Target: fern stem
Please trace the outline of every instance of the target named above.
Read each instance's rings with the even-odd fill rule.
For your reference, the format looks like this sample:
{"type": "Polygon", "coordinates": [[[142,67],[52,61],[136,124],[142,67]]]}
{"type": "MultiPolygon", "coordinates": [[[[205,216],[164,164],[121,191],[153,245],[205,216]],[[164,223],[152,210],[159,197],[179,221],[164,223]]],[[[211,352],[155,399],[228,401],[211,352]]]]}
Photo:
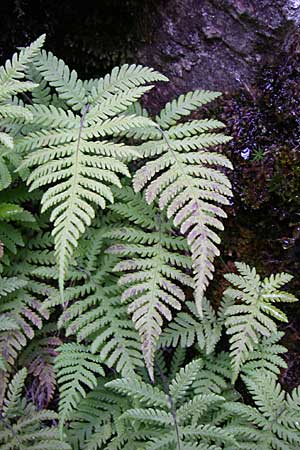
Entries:
{"type": "Polygon", "coordinates": [[[161,369],[158,365],[156,365],[158,369],[163,385],[165,391],[168,397],[169,402],[170,406],[170,412],[172,416],[174,424],[177,442],[177,448],[178,450],[182,450],[179,430],[179,426],[177,420],[176,410],[173,398],[170,392],[167,380],[161,369]]]}
{"type": "MultiPolygon", "coordinates": [[[[189,186],[189,179],[191,179],[191,176],[186,174],[184,169],[184,165],[182,163],[178,158],[171,145],[168,138],[163,130],[158,126],[158,128],[167,146],[175,161],[179,168],[179,172],[181,172],[183,177],[186,181],[186,186],[189,186]]],[[[200,318],[203,318],[202,302],[202,298],[197,299],[197,295],[195,295],[196,305],[200,318]]],[[[199,200],[193,191],[192,189],[191,192],[191,197],[199,209],[199,200]]],[[[199,220],[199,226],[201,223],[201,235],[205,235],[204,231],[203,230],[204,226],[202,218],[200,214],[198,214],[199,220]]],[[[197,292],[197,290],[194,291],[197,292]]]]}

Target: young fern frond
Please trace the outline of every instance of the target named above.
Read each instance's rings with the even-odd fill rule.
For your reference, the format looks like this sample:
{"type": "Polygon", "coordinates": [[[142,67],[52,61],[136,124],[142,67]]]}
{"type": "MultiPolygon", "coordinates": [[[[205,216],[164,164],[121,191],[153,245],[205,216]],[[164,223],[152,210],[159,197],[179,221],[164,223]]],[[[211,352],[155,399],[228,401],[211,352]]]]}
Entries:
{"type": "Polygon", "coordinates": [[[248,359],[250,353],[254,351],[254,347],[259,341],[260,337],[270,337],[272,333],[276,333],[277,329],[274,319],[286,322],[288,317],[272,303],[279,302],[294,302],[298,300],[291,294],[278,289],[291,280],[292,276],[286,273],[277,274],[261,280],[255,269],[252,269],[244,263],[235,263],[239,274],[226,274],[225,278],[233,285],[225,291],[224,295],[239,303],[229,306],[225,312],[227,333],[230,337],[230,352],[232,361],[233,375],[233,381],[235,381],[240,371],[242,366],[248,359]]]}
{"type": "Polygon", "coordinates": [[[137,171],[134,177],[133,185],[136,192],[145,189],[146,202],[150,204],[157,199],[160,210],[166,210],[168,218],[173,218],[174,223],[187,238],[192,257],[195,282],[195,298],[198,311],[202,315],[202,301],[203,295],[214,270],[213,261],[215,256],[219,254],[217,246],[221,240],[214,230],[222,230],[223,226],[220,219],[227,216],[220,205],[227,205],[232,194],[230,180],[217,167],[232,169],[232,165],[226,157],[220,153],[208,150],[209,147],[229,142],[230,138],[221,133],[205,133],[220,126],[220,122],[210,121],[193,121],[189,124],[176,124],[176,120],[188,114],[203,104],[217,97],[220,94],[203,91],[196,91],[182,96],[178,100],[168,104],[156,119],[161,135],[160,139],[150,140],[140,146],[144,158],[148,159],[144,166],[137,171]]]}
{"type": "Polygon", "coordinates": [[[190,258],[183,253],[187,250],[185,239],[172,235],[171,228],[158,211],[156,216],[151,208],[145,208],[143,197],[134,194],[129,188],[126,192],[126,202],[127,214],[124,207],[126,203],[116,204],[111,208],[133,223],[140,222],[148,225],[145,231],[140,227],[128,226],[117,227],[107,235],[118,242],[109,248],[107,252],[122,256],[122,260],[114,268],[114,272],[124,272],[119,281],[119,285],[124,287],[122,295],[122,301],[129,303],[128,311],[132,316],[132,320],[141,337],[143,354],[150,377],[153,381],[153,369],[154,357],[158,339],[161,333],[163,320],[172,320],[171,307],[179,310],[185,299],[185,295],[181,286],[193,287],[193,280],[185,271],[191,268],[190,258]],[[140,217],[143,211],[143,218],[140,217]]]}
{"type": "Polygon", "coordinates": [[[151,69],[136,70],[130,66],[120,70],[117,77],[113,74],[99,84],[98,89],[91,94],[86,91],[83,82],[79,80],[75,71],[70,71],[63,61],[59,60],[50,53],[43,52],[34,61],[35,67],[46,80],[57,90],[59,97],[66,101],[74,110],[66,112],[53,106],[35,106],[30,109],[34,117],[41,126],[41,130],[31,133],[18,143],[19,152],[30,153],[19,169],[34,168],[27,180],[31,190],[48,185],[52,185],[42,197],[42,212],[52,210],[50,219],[54,224],[55,251],[58,263],[60,288],[62,292],[68,264],[78,243],[79,238],[90,224],[95,215],[95,207],[105,208],[107,202],[114,202],[111,185],[121,186],[120,175],[130,176],[126,163],[131,159],[140,156],[133,147],[114,142],[111,137],[134,127],[147,126],[153,122],[144,117],[119,115],[138,99],[151,87],[142,85],[152,80],[163,79],[159,74],[151,69]],[[106,81],[111,79],[111,83],[106,81]]]}

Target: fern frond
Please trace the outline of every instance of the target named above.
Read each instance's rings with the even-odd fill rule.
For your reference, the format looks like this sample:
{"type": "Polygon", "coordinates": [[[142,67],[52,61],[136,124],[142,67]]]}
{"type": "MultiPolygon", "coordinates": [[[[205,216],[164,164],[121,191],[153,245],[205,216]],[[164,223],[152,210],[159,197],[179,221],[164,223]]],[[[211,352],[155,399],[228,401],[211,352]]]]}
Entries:
{"type": "MultiPolygon", "coordinates": [[[[201,370],[201,362],[196,360],[180,370],[173,381],[167,386],[163,381],[163,388],[166,393],[157,388],[137,379],[121,379],[112,381],[106,384],[107,388],[120,393],[127,398],[130,397],[134,398],[133,407],[128,408],[119,419],[120,426],[118,430],[119,440],[123,435],[125,444],[127,437],[127,430],[133,427],[135,431],[145,433],[145,445],[140,448],[151,449],[166,449],[191,448],[213,449],[221,448],[225,444],[237,445],[233,434],[222,428],[205,422],[205,417],[210,415],[213,410],[220,409],[224,402],[224,398],[213,393],[196,395],[191,399],[189,393],[192,389],[192,385],[201,370]],[[216,444],[220,444],[219,448],[216,444]]],[[[110,447],[108,444],[107,449],[120,447],[110,447]]]]}
{"type": "Polygon", "coordinates": [[[190,312],[179,312],[173,321],[165,329],[160,339],[159,344],[162,347],[166,347],[170,346],[175,347],[179,345],[182,347],[191,347],[196,342],[201,350],[205,349],[207,354],[212,352],[220,338],[222,327],[222,325],[210,304],[204,296],[202,304],[203,306],[203,315],[200,317],[193,302],[187,302],[186,305],[190,312]]]}
{"type": "Polygon", "coordinates": [[[50,52],[42,50],[41,54],[36,57],[34,61],[34,67],[40,72],[44,79],[48,81],[50,85],[54,87],[63,99],[76,110],[80,110],[86,103],[86,92],[83,86],[83,82],[79,79],[75,70],[70,70],[63,60],[59,59],[50,52]]]}
{"type": "Polygon", "coordinates": [[[20,171],[30,168],[34,168],[27,181],[31,190],[48,185],[52,185],[42,198],[42,212],[52,209],[51,220],[54,224],[53,234],[55,239],[56,256],[58,261],[61,292],[68,265],[79,238],[90,224],[95,215],[95,207],[105,208],[107,202],[113,202],[112,185],[121,186],[119,175],[131,176],[125,163],[139,156],[136,150],[132,147],[112,142],[93,140],[99,137],[103,138],[123,132],[133,127],[146,126],[151,123],[150,119],[133,116],[118,116],[124,110],[144,92],[143,88],[130,88],[130,83],[124,92],[115,89],[114,93],[107,92],[107,97],[101,102],[89,104],[85,96],[85,89],[74,71],[70,72],[62,61],[45,53],[35,59],[35,65],[45,78],[56,87],[60,96],[73,106],[73,110],[82,109],[81,114],[45,105],[31,107],[32,116],[43,129],[30,134],[18,143],[19,152],[26,153],[31,152],[19,169],[20,171]]]}
{"type": "Polygon", "coordinates": [[[115,67],[109,75],[108,73],[105,77],[95,81],[89,90],[90,94],[88,98],[89,103],[99,102],[109,97],[113,94],[119,91],[123,91],[125,92],[131,89],[145,84],[146,83],[151,83],[157,81],[169,81],[166,77],[153,69],[139,65],[130,65],[126,64],[119,67],[115,67]]]}
{"type": "Polygon", "coordinates": [[[228,274],[224,277],[234,286],[228,288],[224,294],[234,300],[238,300],[239,303],[228,307],[225,313],[227,333],[230,335],[230,349],[233,371],[233,381],[237,378],[239,372],[242,366],[247,360],[250,353],[254,351],[254,346],[259,342],[260,336],[269,337],[278,330],[273,318],[282,321],[287,321],[285,314],[272,304],[275,302],[294,302],[298,300],[291,294],[279,290],[279,287],[288,282],[292,277],[287,274],[282,274],[261,280],[256,271],[245,264],[241,263],[236,263],[239,274],[228,274]]]}
{"type": "Polygon", "coordinates": [[[59,354],[56,359],[55,363],[60,393],[59,411],[60,417],[61,428],[82,397],[86,397],[86,389],[92,389],[96,387],[97,381],[95,374],[104,376],[104,372],[102,367],[100,358],[90,353],[84,345],[74,344],[64,344],[58,348],[59,354]]]}
{"type": "MultiPolygon", "coordinates": [[[[202,104],[216,97],[218,93],[195,91],[179,98],[178,102],[175,101],[167,105],[157,120],[162,136],[160,140],[154,140],[141,145],[141,152],[145,158],[152,158],[146,164],[135,173],[133,184],[135,191],[140,191],[145,188],[145,197],[148,204],[157,200],[160,209],[166,209],[168,218],[173,218],[175,226],[180,228],[181,233],[186,235],[192,256],[195,282],[195,297],[198,313],[202,313],[202,300],[204,292],[214,271],[213,258],[220,253],[217,246],[221,240],[214,229],[218,231],[224,229],[220,219],[227,216],[219,205],[227,205],[232,194],[229,180],[221,171],[213,166],[231,169],[232,165],[225,156],[219,153],[207,151],[205,148],[227,142],[231,139],[220,133],[198,133],[204,127],[203,121],[192,121],[190,126],[183,124],[176,125],[176,120],[188,114],[202,104]]],[[[210,130],[214,125],[219,126],[219,122],[205,124],[210,130]]]]}
{"type": "Polygon", "coordinates": [[[215,99],[222,94],[218,92],[195,90],[182,95],[176,99],[171,102],[166,104],[164,108],[156,118],[156,120],[160,127],[164,129],[168,129],[171,126],[176,124],[178,120],[185,116],[189,116],[192,111],[196,110],[203,105],[210,102],[215,99]]]}
{"type": "Polygon", "coordinates": [[[6,398],[4,402],[3,415],[1,412],[0,433],[0,445],[3,450],[39,450],[43,449],[52,450],[59,448],[63,450],[72,450],[68,443],[61,441],[56,426],[46,426],[46,423],[54,423],[57,419],[57,414],[50,410],[35,411],[33,405],[27,403],[24,398],[20,398],[27,372],[26,369],[21,369],[14,377],[9,385],[6,398]]]}
{"type": "Polygon", "coordinates": [[[23,369],[16,373],[16,374],[11,381],[8,387],[7,396],[4,400],[3,413],[4,417],[13,417],[18,411],[19,404],[21,395],[24,385],[25,380],[27,376],[27,371],[24,367],[23,369]]]}
{"type": "MultiPolygon", "coordinates": [[[[187,250],[184,240],[180,237],[171,236],[171,230],[167,223],[162,222],[160,215],[156,217],[151,213],[142,219],[145,223],[152,224],[146,231],[132,227],[123,227],[110,232],[108,236],[118,242],[111,246],[107,251],[112,254],[121,255],[122,259],[114,268],[114,272],[125,272],[119,280],[119,285],[124,286],[122,300],[127,303],[131,301],[127,311],[132,314],[132,319],[141,337],[144,357],[151,379],[153,379],[153,365],[156,346],[162,327],[164,319],[170,321],[172,317],[170,306],[178,310],[185,299],[184,290],[179,286],[193,286],[192,278],[185,272],[190,266],[190,261],[188,257],[178,252],[187,250]]],[[[127,207],[133,203],[133,209],[130,208],[128,220],[136,222],[135,206],[139,200],[141,207],[140,212],[146,212],[143,199],[139,196],[131,202],[127,203],[127,207]]],[[[123,215],[122,205],[115,205],[113,210],[123,215]]],[[[127,190],[127,196],[131,195],[127,190]]],[[[126,210],[124,214],[127,217],[126,210]]]]}
{"type": "Polygon", "coordinates": [[[276,376],[270,372],[263,370],[253,371],[251,375],[243,378],[246,385],[253,398],[256,408],[238,403],[225,403],[223,407],[237,417],[242,417],[242,425],[233,427],[233,431],[245,437],[252,439],[252,446],[247,448],[272,450],[275,448],[281,450],[291,449],[295,450],[299,447],[300,439],[299,389],[295,389],[291,394],[286,394],[276,380],[276,376]]]}

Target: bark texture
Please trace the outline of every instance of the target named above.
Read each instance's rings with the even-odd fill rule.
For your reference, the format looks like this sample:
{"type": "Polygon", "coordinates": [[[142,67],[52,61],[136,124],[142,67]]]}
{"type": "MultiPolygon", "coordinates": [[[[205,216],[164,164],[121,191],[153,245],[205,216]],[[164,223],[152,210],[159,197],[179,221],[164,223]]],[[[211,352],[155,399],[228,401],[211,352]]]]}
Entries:
{"type": "MultiPolygon", "coordinates": [[[[148,8],[149,14],[145,31],[146,44],[140,46],[138,53],[139,62],[153,67],[161,71],[169,77],[172,82],[167,86],[161,86],[159,104],[180,93],[197,88],[219,90],[232,93],[239,89],[251,89],[251,85],[255,83],[255,76],[262,65],[276,62],[283,50],[294,43],[300,21],[300,0],[167,0],[161,1],[155,0],[148,8]]],[[[150,102],[152,107],[161,106],[153,104],[153,98],[150,102]]]]}

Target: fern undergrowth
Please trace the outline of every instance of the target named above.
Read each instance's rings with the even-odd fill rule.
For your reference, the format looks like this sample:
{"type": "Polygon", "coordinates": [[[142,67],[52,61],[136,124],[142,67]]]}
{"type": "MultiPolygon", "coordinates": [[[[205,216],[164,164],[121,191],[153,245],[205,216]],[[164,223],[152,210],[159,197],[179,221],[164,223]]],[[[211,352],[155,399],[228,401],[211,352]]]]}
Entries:
{"type": "Polygon", "coordinates": [[[153,69],[136,65],[122,65],[103,78],[83,81],[64,62],[42,48],[43,36],[29,46],[20,50],[0,70],[0,448],[4,450],[44,449],[105,450],[231,450],[239,449],[295,450],[300,448],[300,391],[285,392],[277,379],[286,366],[278,323],[289,320],[279,303],[297,301],[284,287],[292,279],[288,273],[280,273],[263,279],[245,263],[236,262],[236,273],[224,275],[229,285],[217,310],[205,293],[214,271],[214,260],[219,254],[220,236],[232,192],[229,177],[232,165],[219,148],[231,139],[222,132],[224,125],[216,119],[197,119],[198,109],[217,98],[219,93],[199,90],[185,94],[167,104],[154,118],[137,102],[158,82],[166,82],[167,78],[153,69]]]}

